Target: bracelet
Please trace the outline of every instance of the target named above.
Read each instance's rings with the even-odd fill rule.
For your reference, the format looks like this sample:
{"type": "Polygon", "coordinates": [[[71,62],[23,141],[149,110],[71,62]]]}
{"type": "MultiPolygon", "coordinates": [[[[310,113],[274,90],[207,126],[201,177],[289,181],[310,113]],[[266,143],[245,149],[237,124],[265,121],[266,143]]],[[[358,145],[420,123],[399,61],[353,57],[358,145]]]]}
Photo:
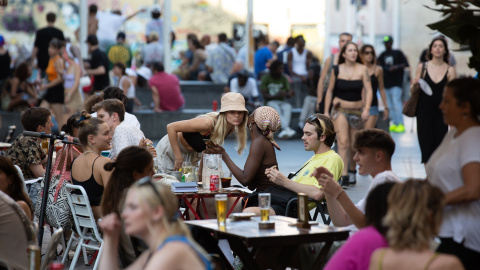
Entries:
{"type": "Polygon", "coordinates": [[[364,109],[370,109],[370,106],[365,106],[364,109]]]}

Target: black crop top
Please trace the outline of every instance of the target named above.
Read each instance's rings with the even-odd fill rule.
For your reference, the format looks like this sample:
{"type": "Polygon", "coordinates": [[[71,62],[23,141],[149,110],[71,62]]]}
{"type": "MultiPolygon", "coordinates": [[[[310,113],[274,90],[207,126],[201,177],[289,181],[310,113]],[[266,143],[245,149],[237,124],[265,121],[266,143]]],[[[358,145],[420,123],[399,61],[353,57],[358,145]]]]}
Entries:
{"type": "MultiPolygon", "coordinates": [[[[94,161],[92,165],[92,172],[91,177],[87,180],[82,182],[78,181],[73,178],[73,172],[71,179],[74,185],[78,185],[82,186],[85,190],[88,196],[89,200],[91,206],[100,206],[100,204],[104,190],[104,187],[98,184],[95,179],[93,173],[94,162],[99,158],[97,157],[94,161]]],[[[79,190],[75,190],[75,194],[81,194],[79,190]]],[[[73,166],[73,161],[72,163],[72,168],[73,166]]]]}
{"type": "Polygon", "coordinates": [[[335,87],[335,96],[343,100],[348,101],[358,101],[362,100],[362,96],[363,82],[362,80],[350,80],[338,79],[339,70],[338,66],[334,66],[334,71],[336,76],[335,87]]]}
{"type": "Polygon", "coordinates": [[[202,152],[206,149],[206,145],[203,139],[210,139],[210,133],[207,135],[202,135],[198,132],[183,132],[183,137],[187,143],[189,145],[197,152],[202,152]]]}

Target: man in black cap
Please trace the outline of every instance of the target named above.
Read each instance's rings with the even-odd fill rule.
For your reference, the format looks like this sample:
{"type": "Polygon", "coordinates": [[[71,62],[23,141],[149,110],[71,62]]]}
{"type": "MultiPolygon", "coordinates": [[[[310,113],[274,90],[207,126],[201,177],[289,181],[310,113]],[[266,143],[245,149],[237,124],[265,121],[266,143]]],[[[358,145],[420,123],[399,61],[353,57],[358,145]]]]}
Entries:
{"type": "Polygon", "coordinates": [[[403,107],[402,98],[402,90],[404,74],[404,69],[409,66],[408,62],[402,51],[392,49],[393,39],[391,36],[385,36],[383,40],[386,50],[378,57],[377,61],[378,65],[382,66],[384,74],[384,81],[388,106],[390,110],[390,117],[393,123],[389,127],[390,132],[401,133],[405,133],[405,128],[403,124],[403,118],[402,111],[403,107]]]}
{"type": "Polygon", "coordinates": [[[85,69],[86,75],[94,75],[94,80],[93,87],[91,92],[100,91],[106,87],[110,85],[109,77],[108,72],[108,59],[106,54],[99,49],[99,43],[97,37],[94,35],[88,35],[87,40],[88,50],[91,55],[91,58],[89,68],[85,69]]]}
{"type": "Polygon", "coordinates": [[[132,54],[130,48],[125,44],[126,36],[124,32],[118,32],[116,39],[116,44],[112,45],[107,48],[107,55],[109,63],[109,70],[111,70],[112,69],[114,64],[119,62],[123,63],[126,67],[130,67],[131,66],[132,54]]]}

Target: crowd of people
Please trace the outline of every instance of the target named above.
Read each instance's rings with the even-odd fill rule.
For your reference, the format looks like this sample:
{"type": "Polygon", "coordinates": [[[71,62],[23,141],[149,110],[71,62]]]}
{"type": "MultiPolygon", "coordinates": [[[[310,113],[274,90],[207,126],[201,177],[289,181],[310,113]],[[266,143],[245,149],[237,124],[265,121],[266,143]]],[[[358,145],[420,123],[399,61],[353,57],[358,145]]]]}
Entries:
{"type": "MultiPolygon", "coordinates": [[[[65,40],[62,32],[54,27],[55,13],[47,14],[47,27],[37,32],[31,61],[19,63],[11,76],[2,77],[2,109],[20,111],[24,131],[51,133],[55,121],[69,136],[78,137],[81,145],[74,147],[74,158],[60,155],[63,167],[68,167],[66,180],[85,189],[95,218],[103,233],[103,254],[99,257],[101,269],[144,268],[212,269],[212,259],[180,217],[178,200],[167,186],[152,181],[155,165],[161,172],[178,171],[186,163],[202,166],[202,154],[218,154],[239,183],[252,191],[234,211],[260,215],[258,193],[269,193],[276,199],[271,202],[270,215],[298,216],[296,210],[287,213],[287,203],[302,192],[315,201],[325,200],[332,225],[351,229],[351,237],[339,246],[324,269],[477,269],[480,252],[480,181],[480,143],[480,84],[477,79],[465,78],[457,79],[445,37],[434,37],[427,50],[425,60],[418,64],[411,86],[422,85],[416,110],[418,138],[427,178],[402,181],[392,169],[392,157],[397,146],[389,132],[405,133],[402,112],[402,85],[408,62],[402,51],[392,49],[393,39],[389,35],[384,37],[385,51],[377,57],[373,45],[358,46],[350,33],[339,34],[339,52],[327,57],[322,67],[312,53],[306,49],[304,36],[291,37],[280,50],[279,42],[260,37],[254,57],[255,69],[251,74],[245,67],[246,47],[237,51],[229,45],[226,34],[218,33],[218,44],[211,44],[208,35],[200,39],[194,34],[187,35],[188,48],[177,71],[167,74],[163,66],[163,26],[160,7],[152,8],[152,20],[146,26],[147,46],[143,47],[144,66],[136,71],[130,69],[133,54],[125,43],[126,34],[119,31],[121,25],[143,9],[127,17],[118,12],[103,12],[90,5],[87,43],[91,60],[84,63],[77,46],[65,40]],[[155,147],[145,136],[139,121],[132,112],[139,103],[135,93],[139,80],[146,80],[152,92],[153,110],[157,112],[180,110],[185,103],[178,80],[202,80],[226,85],[219,110],[166,125],[167,133],[155,147]],[[304,151],[312,151],[313,155],[296,173],[286,176],[280,172],[277,157],[282,146],[274,138],[287,139],[301,132],[304,151]],[[356,185],[356,173],[372,177],[370,186],[359,202],[354,202],[344,190],[356,185]],[[243,166],[234,162],[223,146],[227,137],[235,137],[236,151],[240,156],[250,142],[249,154],[243,166]],[[376,129],[382,103],[384,119],[393,120],[388,130],[376,129]],[[292,105],[303,109],[297,125],[292,123],[292,105]],[[33,83],[28,80],[34,67],[38,67],[41,80],[33,83]]],[[[26,265],[26,246],[35,240],[31,225],[35,215],[34,204],[22,179],[43,177],[48,157],[41,144],[42,140],[20,134],[0,157],[0,259],[20,268],[26,265]],[[17,235],[16,253],[12,256],[4,241],[17,235]]],[[[276,268],[278,264],[259,250],[257,260],[261,268],[276,268]]],[[[8,58],[0,35],[0,62],[8,58]]],[[[309,203],[308,208],[313,209],[317,204],[309,203]]]]}

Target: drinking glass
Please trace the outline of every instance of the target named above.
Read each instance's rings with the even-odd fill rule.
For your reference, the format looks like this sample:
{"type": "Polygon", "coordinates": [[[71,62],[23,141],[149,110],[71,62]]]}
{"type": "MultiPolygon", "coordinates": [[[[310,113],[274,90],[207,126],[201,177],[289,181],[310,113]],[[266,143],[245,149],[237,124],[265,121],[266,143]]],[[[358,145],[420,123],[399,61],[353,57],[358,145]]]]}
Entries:
{"type": "Polygon", "coordinates": [[[222,188],[226,188],[231,186],[232,173],[228,171],[224,171],[222,175],[221,182],[222,188]]]}
{"type": "Polygon", "coordinates": [[[271,194],[269,193],[259,193],[258,196],[259,206],[261,214],[261,221],[268,221],[269,219],[269,213],[271,198],[271,194]]]}
{"type": "Polygon", "coordinates": [[[191,178],[193,177],[193,167],[191,163],[189,162],[183,162],[182,165],[182,172],[184,176],[185,182],[192,182],[191,178]]]}
{"type": "Polygon", "coordinates": [[[227,195],[225,194],[216,194],[215,197],[216,211],[217,215],[217,219],[218,225],[220,230],[225,230],[226,228],[226,224],[227,204],[227,195]]]}
{"type": "Polygon", "coordinates": [[[159,173],[159,160],[157,158],[153,158],[154,166],[154,173],[157,174],[159,173]]]}

